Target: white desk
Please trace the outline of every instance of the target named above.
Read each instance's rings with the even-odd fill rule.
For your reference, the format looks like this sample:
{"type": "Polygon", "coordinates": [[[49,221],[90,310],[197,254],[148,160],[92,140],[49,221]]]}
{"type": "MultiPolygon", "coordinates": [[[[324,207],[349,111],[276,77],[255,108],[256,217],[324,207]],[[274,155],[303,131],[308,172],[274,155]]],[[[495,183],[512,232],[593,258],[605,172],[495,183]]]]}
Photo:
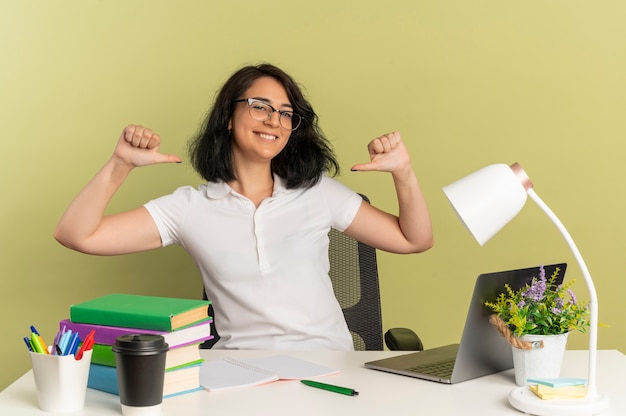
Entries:
{"type": "MultiPolygon", "coordinates": [[[[351,397],[305,386],[296,381],[279,381],[264,385],[210,393],[203,391],[164,400],[163,415],[294,415],[385,415],[394,414],[457,415],[479,414],[483,416],[496,415],[522,415],[508,404],[508,393],[516,387],[512,370],[454,385],[447,385],[414,379],[363,368],[363,362],[398,354],[402,352],[291,352],[287,354],[341,370],[338,374],[324,377],[321,381],[356,389],[361,395],[351,397]]],[[[598,353],[598,390],[609,397],[611,407],[601,415],[626,415],[626,388],[623,382],[623,376],[626,372],[626,356],[618,351],[606,350],[598,353]]],[[[34,381],[31,370],[0,393],[0,415],[20,416],[49,415],[38,408],[34,381]]],[[[121,415],[119,397],[88,389],[85,410],[71,415],[121,415]]],[[[587,351],[567,351],[561,376],[587,377],[587,351]]],[[[277,354],[275,351],[215,351],[207,350],[202,353],[207,360],[226,356],[241,359],[277,354]]]]}

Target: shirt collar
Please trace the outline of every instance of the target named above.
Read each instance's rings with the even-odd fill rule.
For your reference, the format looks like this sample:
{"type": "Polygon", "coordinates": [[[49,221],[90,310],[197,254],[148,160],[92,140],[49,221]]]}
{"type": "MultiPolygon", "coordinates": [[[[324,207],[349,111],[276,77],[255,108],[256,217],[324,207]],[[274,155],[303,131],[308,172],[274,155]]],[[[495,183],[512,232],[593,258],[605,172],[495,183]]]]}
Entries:
{"type": "MultiPolygon", "coordinates": [[[[217,182],[208,182],[206,185],[206,193],[209,198],[215,199],[219,199],[223,198],[234,191],[229,185],[222,181],[217,182]]],[[[286,187],[286,181],[282,178],[274,174],[274,185],[272,197],[277,197],[281,195],[287,193],[295,191],[286,187]]]]}

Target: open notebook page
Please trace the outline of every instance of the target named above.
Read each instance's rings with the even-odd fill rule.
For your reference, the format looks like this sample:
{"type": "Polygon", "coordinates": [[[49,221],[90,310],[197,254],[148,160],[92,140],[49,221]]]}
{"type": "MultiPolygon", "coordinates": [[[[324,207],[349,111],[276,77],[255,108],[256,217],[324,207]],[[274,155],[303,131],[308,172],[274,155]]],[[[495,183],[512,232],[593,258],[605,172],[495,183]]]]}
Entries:
{"type": "Polygon", "coordinates": [[[281,379],[296,379],[313,378],[337,373],[338,370],[286,355],[277,355],[267,357],[244,360],[236,360],[228,358],[205,361],[200,372],[200,381],[202,386],[209,391],[215,391],[223,389],[258,385],[281,379]]]}

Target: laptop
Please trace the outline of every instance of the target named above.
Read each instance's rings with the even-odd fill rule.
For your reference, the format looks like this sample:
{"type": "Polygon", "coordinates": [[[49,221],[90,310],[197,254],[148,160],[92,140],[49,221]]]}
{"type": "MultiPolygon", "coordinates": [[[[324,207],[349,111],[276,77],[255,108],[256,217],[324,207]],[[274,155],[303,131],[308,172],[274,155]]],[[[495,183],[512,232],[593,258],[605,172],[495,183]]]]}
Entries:
{"type": "MultiPolygon", "coordinates": [[[[365,368],[383,371],[416,378],[449,384],[457,383],[513,368],[512,347],[508,342],[488,321],[493,312],[483,304],[486,300],[492,301],[505,290],[504,285],[508,283],[512,289],[516,290],[531,282],[533,277],[539,278],[539,266],[528,268],[484,274],[479,275],[476,281],[460,344],[453,344],[364,363],[365,368]]],[[[567,267],[566,263],[544,266],[546,278],[550,278],[557,267],[560,271],[556,283],[561,284],[567,267]]]]}

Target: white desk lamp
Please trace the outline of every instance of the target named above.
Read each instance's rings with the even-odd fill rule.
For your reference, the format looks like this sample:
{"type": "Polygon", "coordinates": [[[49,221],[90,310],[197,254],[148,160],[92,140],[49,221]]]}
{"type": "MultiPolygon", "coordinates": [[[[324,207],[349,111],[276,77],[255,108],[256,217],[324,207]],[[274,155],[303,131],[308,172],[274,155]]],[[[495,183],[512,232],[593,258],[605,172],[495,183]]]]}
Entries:
{"type": "Polygon", "coordinates": [[[509,401],[514,408],[529,414],[551,416],[562,416],[593,415],[609,408],[609,400],[607,396],[599,394],[596,387],[597,335],[598,323],[598,306],[596,290],[586,265],[571,236],[557,217],[532,189],[533,185],[529,178],[521,167],[516,163],[510,166],[499,164],[487,166],[443,188],[444,192],[458,215],[468,229],[481,246],[516,216],[525,203],[528,194],[554,223],[564,237],[575,257],[586,281],[590,297],[589,330],[589,359],[587,393],[586,398],[567,400],[542,400],[525,386],[516,389],[509,394],[509,401]]]}

